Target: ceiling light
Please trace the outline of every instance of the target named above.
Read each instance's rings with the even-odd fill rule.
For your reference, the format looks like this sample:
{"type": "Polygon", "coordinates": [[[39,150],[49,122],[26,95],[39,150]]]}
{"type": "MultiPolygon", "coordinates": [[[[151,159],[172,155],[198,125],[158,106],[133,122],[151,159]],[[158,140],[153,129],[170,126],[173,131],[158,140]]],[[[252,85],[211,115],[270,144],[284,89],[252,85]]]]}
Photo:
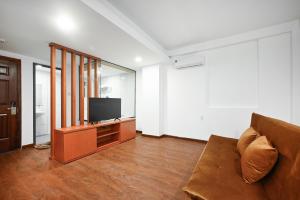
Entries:
{"type": "Polygon", "coordinates": [[[135,59],[135,62],[139,63],[142,62],[143,58],[142,60],[142,57],[137,56],[135,59]]]}
{"type": "Polygon", "coordinates": [[[58,28],[62,31],[66,33],[68,33],[74,30],[75,30],[76,27],[74,22],[71,17],[65,14],[61,15],[59,15],[56,19],[56,21],[55,21],[58,28]]]}

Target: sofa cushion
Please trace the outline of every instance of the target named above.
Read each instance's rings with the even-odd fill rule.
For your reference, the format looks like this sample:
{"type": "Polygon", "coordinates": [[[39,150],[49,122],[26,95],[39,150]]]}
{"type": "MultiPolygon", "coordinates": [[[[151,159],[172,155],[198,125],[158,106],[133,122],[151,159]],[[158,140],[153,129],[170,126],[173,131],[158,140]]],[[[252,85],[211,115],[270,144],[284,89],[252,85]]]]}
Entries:
{"type": "Polygon", "coordinates": [[[244,182],[241,175],[240,156],[236,150],[237,140],[235,139],[228,138],[212,135],[209,140],[193,172],[189,182],[183,190],[192,197],[198,199],[207,199],[211,200],[228,199],[258,200],[263,199],[267,199],[261,183],[258,182],[250,185],[244,182]]]}
{"type": "Polygon", "coordinates": [[[237,150],[239,151],[240,155],[242,155],[250,143],[252,143],[256,138],[259,134],[251,127],[247,129],[246,128],[246,132],[245,130],[244,132],[240,137],[237,144],[237,150]]]}
{"type": "Polygon", "coordinates": [[[269,173],[276,162],[277,160],[278,154],[277,150],[273,147],[272,146],[267,139],[266,136],[260,136],[248,146],[244,153],[241,157],[241,166],[243,178],[244,179],[246,183],[252,183],[256,182],[261,179],[267,174],[269,173]]]}

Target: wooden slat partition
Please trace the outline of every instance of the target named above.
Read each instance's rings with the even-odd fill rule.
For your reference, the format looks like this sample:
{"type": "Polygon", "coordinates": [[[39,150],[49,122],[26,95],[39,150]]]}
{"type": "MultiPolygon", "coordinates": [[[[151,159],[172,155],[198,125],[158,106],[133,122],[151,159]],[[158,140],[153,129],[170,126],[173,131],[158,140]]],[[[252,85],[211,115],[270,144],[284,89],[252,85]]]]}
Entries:
{"type": "Polygon", "coordinates": [[[76,125],[76,57],[75,53],[72,52],[71,55],[71,125],[74,126],[76,125]]]}
{"type": "Polygon", "coordinates": [[[61,68],[61,124],[62,128],[65,128],[67,126],[66,121],[66,51],[64,48],[61,53],[61,63],[62,61],[61,68]]]}
{"type": "Polygon", "coordinates": [[[88,98],[92,96],[91,83],[91,63],[93,59],[95,62],[95,96],[99,96],[99,78],[97,72],[97,63],[102,59],[64,46],[54,43],[50,43],[50,54],[51,72],[50,76],[51,80],[51,118],[51,152],[50,158],[53,159],[54,157],[54,132],[56,128],[56,50],[61,50],[61,88],[61,124],[62,128],[67,128],[66,102],[66,77],[67,53],[71,53],[71,125],[76,127],[76,73],[77,69],[76,64],[76,56],[80,56],[79,77],[79,83],[80,85],[79,90],[80,106],[79,104],[80,114],[80,124],[83,125],[84,123],[84,59],[87,58],[88,60],[87,70],[88,86],[88,98]]]}
{"type": "Polygon", "coordinates": [[[98,78],[98,60],[94,60],[94,97],[99,97],[99,87],[98,83],[99,85],[98,78]]]}
{"type": "Polygon", "coordinates": [[[80,67],[79,72],[80,80],[79,84],[80,84],[79,91],[80,95],[79,93],[80,101],[80,124],[83,125],[84,125],[84,57],[82,54],[80,57],[80,67]]]}
{"type": "Polygon", "coordinates": [[[50,57],[50,83],[51,89],[50,96],[51,94],[50,102],[51,100],[50,111],[51,116],[50,119],[51,139],[51,148],[50,159],[54,159],[54,136],[54,132],[56,128],[56,50],[55,46],[51,46],[50,57]]]}
{"type": "Polygon", "coordinates": [[[80,56],[83,55],[84,57],[98,60],[102,60],[101,59],[95,56],[90,55],[86,53],[73,49],[59,44],[52,42],[48,45],[51,46],[55,46],[57,50],[61,50],[65,49],[67,52],[71,53],[75,53],[75,54],[80,56]]]}

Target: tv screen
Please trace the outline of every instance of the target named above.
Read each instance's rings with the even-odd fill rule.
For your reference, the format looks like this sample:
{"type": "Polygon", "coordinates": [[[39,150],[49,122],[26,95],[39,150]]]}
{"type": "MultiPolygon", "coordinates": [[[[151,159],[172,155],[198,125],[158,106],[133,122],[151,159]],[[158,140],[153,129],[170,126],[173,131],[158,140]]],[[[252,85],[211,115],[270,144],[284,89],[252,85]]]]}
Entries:
{"type": "Polygon", "coordinates": [[[119,98],[89,98],[89,121],[92,122],[97,122],[99,121],[112,119],[121,118],[121,99],[119,98]]]}

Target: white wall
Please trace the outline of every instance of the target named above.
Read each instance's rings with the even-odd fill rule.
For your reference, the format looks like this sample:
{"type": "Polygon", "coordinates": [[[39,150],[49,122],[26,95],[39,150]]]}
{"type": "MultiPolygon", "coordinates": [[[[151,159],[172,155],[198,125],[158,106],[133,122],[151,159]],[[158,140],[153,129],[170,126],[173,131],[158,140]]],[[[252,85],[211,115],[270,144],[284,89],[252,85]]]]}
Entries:
{"type": "Polygon", "coordinates": [[[160,121],[159,128],[159,135],[163,135],[166,128],[167,128],[166,126],[167,114],[168,113],[167,104],[168,96],[166,95],[167,89],[167,68],[168,64],[163,64],[163,63],[159,65],[159,109],[159,123],[160,121]]]}
{"type": "Polygon", "coordinates": [[[148,66],[136,71],[136,116],[137,130],[143,131],[143,134],[158,136],[162,135],[166,127],[164,122],[166,119],[167,113],[167,109],[166,105],[167,97],[165,94],[167,88],[166,76],[167,68],[162,64],[160,65],[156,65],[148,66]]]}
{"type": "Polygon", "coordinates": [[[263,114],[269,115],[288,121],[293,122],[292,113],[292,71],[292,61],[291,42],[292,38],[290,33],[286,33],[281,35],[265,38],[258,41],[258,53],[259,57],[258,61],[259,71],[258,69],[259,79],[259,104],[258,111],[263,114]]]}
{"type": "Polygon", "coordinates": [[[31,144],[33,143],[33,62],[39,63],[42,64],[49,65],[49,62],[30,57],[29,57],[22,55],[1,50],[0,51],[0,55],[14,58],[19,59],[21,59],[21,83],[22,111],[22,145],[31,144]]]}
{"type": "Polygon", "coordinates": [[[136,71],[136,129],[140,131],[144,130],[143,129],[143,119],[142,121],[143,113],[143,88],[142,69],[136,71]]]}
{"type": "Polygon", "coordinates": [[[293,97],[292,101],[293,105],[293,111],[292,115],[293,117],[293,121],[298,124],[300,124],[300,87],[300,61],[300,28],[299,28],[292,32],[292,59],[293,69],[292,67],[293,82],[292,89],[293,97]]]}
{"type": "Polygon", "coordinates": [[[292,117],[293,106],[292,101],[293,96],[291,88],[300,86],[293,83],[291,60],[291,33],[285,33],[280,35],[215,49],[203,52],[202,53],[206,58],[207,63],[204,67],[182,70],[176,70],[169,67],[167,77],[168,83],[167,100],[168,112],[165,133],[182,137],[201,139],[207,140],[211,134],[215,133],[221,135],[235,138],[239,137],[243,130],[249,126],[251,113],[256,112],[295,123],[300,122],[292,117]]]}
{"type": "Polygon", "coordinates": [[[137,116],[137,129],[142,130],[144,134],[154,135],[157,136],[161,135],[162,122],[161,117],[162,117],[161,106],[161,101],[162,97],[160,93],[160,86],[161,88],[160,81],[161,79],[160,74],[160,67],[161,66],[157,65],[150,66],[144,67],[141,71],[137,71],[137,113],[136,118],[137,116]]]}
{"type": "Polygon", "coordinates": [[[291,39],[292,48],[291,50],[292,52],[292,91],[291,91],[293,95],[292,104],[292,110],[293,122],[297,124],[300,124],[300,87],[300,60],[300,28],[295,28],[295,30],[291,34],[292,41],[291,39]]]}
{"type": "MultiPolygon", "coordinates": [[[[205,56],[207,62],[203,67],[178,70],[169,66],[164,76],[166,87],[163,93],[165,103],[161,102],[164,107],[158,106],[165,116],[161,118],[159,122],[144,121],[144,115],[157,116],[142,112],[139,126],[145,134],[154,134],[148,131],[151,125],[156,130],[157,124],[163,124],[163,130],[155,132],[183,137],[207,140],[211,134],[216,134],[236,138],[250,125],[251,112],[257,112],[298,124],[300,124],[300,91],[300,58],[299,25],[293,22],[291,26],[281,26],[268,28],[254,32],[246,37],[231,37],[227,44],[225,39],[219,45],[212,40],[210,48],[194,49],[201,56],[205,56]]],[[[145,78],[143,72],[137,80],[142,79],[141,83],[149,85],[153,84],[153,78],[150,72],[145,78]]],[[[153,89],[158,87],[147,88],[143,86],[143,91],[136,94],[146,94],[148,89],[153,96],[153,89]]],[[[147,104],[139,102],[137,109],[148,107],[147,104]]],[[[157,102],[157,98],[152,100],[157,102]]],[[[200,46],[201,48],[209,45],[200,46]]]]}

